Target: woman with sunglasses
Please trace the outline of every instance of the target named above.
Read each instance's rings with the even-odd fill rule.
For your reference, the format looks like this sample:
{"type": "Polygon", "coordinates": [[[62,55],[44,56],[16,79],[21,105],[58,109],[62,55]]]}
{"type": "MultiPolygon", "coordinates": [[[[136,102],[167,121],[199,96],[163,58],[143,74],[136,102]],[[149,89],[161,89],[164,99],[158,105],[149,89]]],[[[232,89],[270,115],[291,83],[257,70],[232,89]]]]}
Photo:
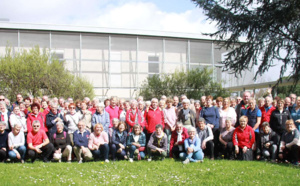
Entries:
{"type": "Polygon", "coordinates": [[[81,120],[82,116],[80,112],[76,112],[76,105],[74,103],[70,103],[68,108],[69,110],[69,112],[64,114],[64,119],[68,127],[68,134],[69,134],[72,146],[73,146],[73,134],[78,128],[77,126],[79,121],[81,120]]]}

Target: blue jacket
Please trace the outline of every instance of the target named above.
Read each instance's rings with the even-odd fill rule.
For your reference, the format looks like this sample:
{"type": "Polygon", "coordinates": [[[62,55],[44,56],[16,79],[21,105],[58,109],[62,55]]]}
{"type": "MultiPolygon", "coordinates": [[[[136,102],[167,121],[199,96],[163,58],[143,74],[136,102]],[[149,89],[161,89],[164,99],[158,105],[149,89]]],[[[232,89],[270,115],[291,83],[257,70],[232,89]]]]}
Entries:
{"type": "Polygon", "coordinates": [[[252,112],[250,108],[249,107],[246,113],[247,118],[248,116],[248,125],[252,127],[253,128],[257,122],[257,117],[261,117],[262,115],[261,111],[260,110],[256,105],[254,109],[252,112]]]}
{"type": "Polygon", "coordinates": [[[186,152],[188,147],[192,147],[194,150],[194,152],[201,151],[202,151],[200,144],[201,145],[200,139],[199,139],[196,135],[192,141],[190,138],[185,139],[184,141],[184,145],[186,152]]]}
{"type": "Polygon", "coordinates": [[[119,131],[120,130],[114,130],[112,134],[112,138],[111,140],[112,144],[118,145],[120,143],[125,146],[126,146],[127,135],[127,131],[123,131],[123,133],[120,139],[120,136],[118,135],[119,131]]]}
{"type": "MultiPolygon", "coordinates": [[[[50,111],[46,116],[46,125],[48,129],[49,134],[52,134],[56,133],[56,124],[57,122],[52,121],[54,120],[58,117],[61,118],[62,121],[64,121],[63,115],[59,113],[58,113],[55,115],[53,114],[51,110],[50,111]]],[[[67,127],[63,127],[66,128],[67,130],[67,127]]]]}
{"type": "MultiPolygon", "coordinates": [[[[141,131],[140,136],[138,142],[141,146],[141,147],[145,147],[146,145],[146,137],[144,133],[142,132],[141,131]]],[[[135,143],[134,138],[134,133],[133,132],[129,133],[129,134],[127,138],[127,146],[133,145],[132,144],[134,141],[135,143]]]]}
{"type": "Polygon", "coordinates": [[[99,112],[95,112],[92,117],[91,124],[92,124],[92,128],[96,125],[94,124],[101,123],[103,126],[103,128],[105,132],[109,133],[110,117],[108,113],[108,111],[107,113],[104,109],[102,116],[99,112]]]}
{"type": "Polygon", "coordinates": [[[79,130],[76,130],[73,134],[73,136],[74,146],[81,147],[81,146],[88,147],[88,144],[90,133],[89,131],[85,129],[85,130],[82,135],[79,130]]]}

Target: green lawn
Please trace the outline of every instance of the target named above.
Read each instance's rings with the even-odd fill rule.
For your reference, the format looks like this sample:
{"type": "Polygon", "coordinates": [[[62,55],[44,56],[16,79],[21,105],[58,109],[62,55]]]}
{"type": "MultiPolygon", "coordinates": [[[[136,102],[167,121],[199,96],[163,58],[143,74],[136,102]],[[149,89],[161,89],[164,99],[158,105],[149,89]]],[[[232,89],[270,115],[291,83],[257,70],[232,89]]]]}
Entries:
{"type": "Polygon", "coordinates": [[[70,164],[64,163],[50,163],[46,164],[37,160],[34,164],[28,163],[24,164],[14,163],[0,164],[0,180],[1,186],[6,185],[97,185],[101,184],[112,185],[183,185],[187,184],[192,185],[232,185],[230,184],[243,185],[300,185],[300,169],[291,165],[279,164],[273,164],[265,162],[249,162],[218,160],[212,161],[205,159],[203,163],[191,163],[184,166],[181,162],[170,159],[163,161],[153,161],[151,162],[143,161],[131,163],[126,161],[112,162],[108,163],[100,162],[92,162],[80,164],[74,162],[70,164]]]}

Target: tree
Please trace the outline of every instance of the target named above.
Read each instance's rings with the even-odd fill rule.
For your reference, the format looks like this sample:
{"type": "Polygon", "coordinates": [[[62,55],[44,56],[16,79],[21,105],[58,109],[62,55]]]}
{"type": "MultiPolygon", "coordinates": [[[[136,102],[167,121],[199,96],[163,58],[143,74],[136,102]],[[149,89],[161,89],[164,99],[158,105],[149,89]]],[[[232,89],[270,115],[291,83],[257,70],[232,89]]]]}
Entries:
{"type": "Polygon", "coordinates": [[[76,77],[65,69],[64,63],[55,58],[50,60],[50,52],[46,50],[42,50],[37,46],[29,50],[23,50],[13,53],[11,48],[7,47],[5,56],[0,58],[0,93],[8,96],[9,99],[15,99],[16,93],[21,93],[25,95],[42,96],[42,95],[55,96],[72,97],[75,99],[82,99],[86,96],[90,97],[94,97],[93,86],[86,80],[80,77],[76,77]]]}
{"type": "Polygon", "coordinates": [[[221,83],[213,82],[212,76],[213,70],[207,68],[201,69],[197,68],[186,72],[182,70],[181,71],[177,70],[172,74],[167,74],[155,75],[146,79],[142,84],[140,90],[139,95],[143,96],[147,101],[154,97],[159,98],[163,95],[170,96],[175,96],[175,95],[179,96],[183,94],[187,95],[188,98],[200,99],[201,96],[206,95],[212,95],[216,97],[220,96],[225,97],[229,96],[230,94],[226,89],[222,88],[221,83]]]}
{"type": "Polygon", "coordinates": [[[243,70],[252,68],[255,64],[259,66],[254,79],[268,71],[271,66],[277,61],[282,64],[279,79],[277,85],[281,82],[283,76],[286,71],[288,66],[291,66],[294,70],[289,74],[289,78],[293,78],[295,85],[300,78],[300,41],[299,37],[300,33],[300,0],[191,0],[204,10],[204,11],[209,20],[217,22],[217,31],[213,33],[207,34],[218,39],[221,46],[231,50],[227,55],[225,60],[221,62],[224,66],[223,71],[232,70],[237,75],[242,74],[243,70]],[[239,42],[239,37],[246,37],[246,42],[239,42]]]}

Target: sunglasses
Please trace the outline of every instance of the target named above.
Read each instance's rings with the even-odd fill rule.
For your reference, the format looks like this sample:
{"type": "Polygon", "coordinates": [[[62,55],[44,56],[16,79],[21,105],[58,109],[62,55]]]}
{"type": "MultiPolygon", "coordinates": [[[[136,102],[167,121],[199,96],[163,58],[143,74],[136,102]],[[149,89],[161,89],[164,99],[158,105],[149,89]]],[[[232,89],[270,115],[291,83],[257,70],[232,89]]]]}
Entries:
{"type": "Polygon", "coordinates": [[[5,101],[5,99],[0,99],[0,101],[5,101]]]}
{"type": "Polygon", "coordinates": [[[70,109],[75,109],[75,107],[70,107],[70,109]]]}
{"type": "Polygon", "coordinates": [[[33,127],[41,127],[38,125],[33,125],[33,127]]]}

